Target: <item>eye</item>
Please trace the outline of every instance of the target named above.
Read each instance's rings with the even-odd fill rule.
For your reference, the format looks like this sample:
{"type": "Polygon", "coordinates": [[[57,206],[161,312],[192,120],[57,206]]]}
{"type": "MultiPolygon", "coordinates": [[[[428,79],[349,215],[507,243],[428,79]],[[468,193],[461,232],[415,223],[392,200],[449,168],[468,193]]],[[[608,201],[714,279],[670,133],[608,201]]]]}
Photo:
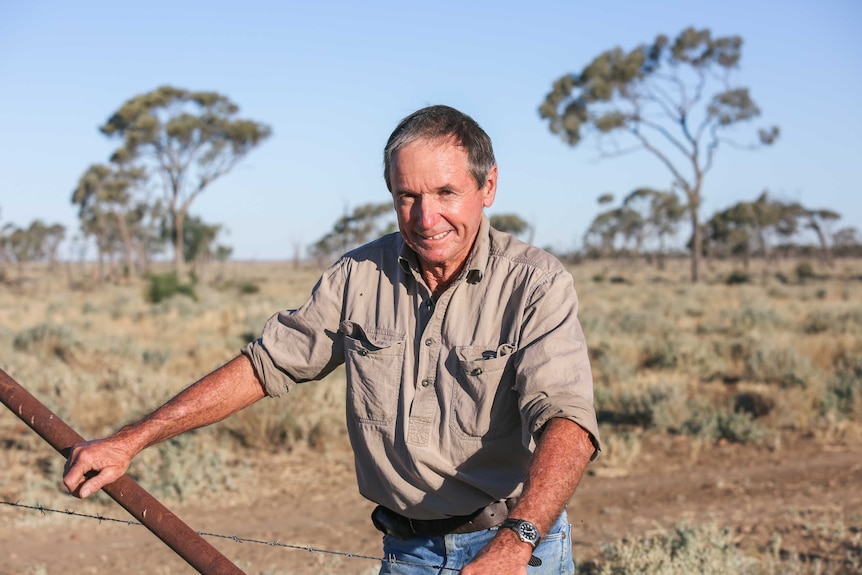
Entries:
{"type": "Polygon", "coordinates": [[[398,192],[396,195],[396,203],[399,205],[406,205],[411,203],[414,199],[414,195],[407,192],[398,192]]]}

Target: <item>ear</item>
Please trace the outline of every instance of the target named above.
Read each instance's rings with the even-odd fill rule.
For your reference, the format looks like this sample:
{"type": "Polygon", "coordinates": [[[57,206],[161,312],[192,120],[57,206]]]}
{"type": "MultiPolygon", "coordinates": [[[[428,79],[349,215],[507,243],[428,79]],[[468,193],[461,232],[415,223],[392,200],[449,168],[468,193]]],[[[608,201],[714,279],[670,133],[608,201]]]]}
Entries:
{"type": "Polygon", "coordinates": [[[494,201],[496,193],[497,185],[498,169],[495,164],[488,173],[485,180],[485,185],[482,190],[483,198],[483,204],[485,208],[491,207],[494,201]]]}

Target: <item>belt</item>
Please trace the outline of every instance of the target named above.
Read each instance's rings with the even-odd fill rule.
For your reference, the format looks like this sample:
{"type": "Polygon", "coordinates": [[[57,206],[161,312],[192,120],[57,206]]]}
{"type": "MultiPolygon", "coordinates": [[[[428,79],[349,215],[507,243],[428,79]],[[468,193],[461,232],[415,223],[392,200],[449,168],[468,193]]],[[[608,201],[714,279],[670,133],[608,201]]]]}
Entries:
{"type": "Polygon", "coordinates": [[[431,536],[440,536],[452,533],[468,533],[487,529],[498,526],[507,518],[510,510],[517,501],[517,497],[505,500],[497,501],[468,515],[429,520],[410,519],[401,515],[382,506],[378,506],[372,514],[372,520],[377,530],[401,539],[406,539],[414,535],[431,536]]]}

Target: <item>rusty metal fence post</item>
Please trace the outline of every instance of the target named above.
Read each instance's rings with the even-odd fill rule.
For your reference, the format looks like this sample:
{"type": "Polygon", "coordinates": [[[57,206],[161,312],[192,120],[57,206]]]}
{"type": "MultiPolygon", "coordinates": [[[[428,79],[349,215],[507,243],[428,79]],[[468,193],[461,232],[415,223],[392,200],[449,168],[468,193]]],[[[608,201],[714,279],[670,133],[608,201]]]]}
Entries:
{"type": "MultiPolygon", "coordinates": [[[[105,492],[202,575],[245,575],[241,570],[126,474],[113,483],[102,488],[105,492]]],[[[0,368],[0,401],[64,457],[68,456],[69,448],[85,440],[5,372],[0,368]]]]}

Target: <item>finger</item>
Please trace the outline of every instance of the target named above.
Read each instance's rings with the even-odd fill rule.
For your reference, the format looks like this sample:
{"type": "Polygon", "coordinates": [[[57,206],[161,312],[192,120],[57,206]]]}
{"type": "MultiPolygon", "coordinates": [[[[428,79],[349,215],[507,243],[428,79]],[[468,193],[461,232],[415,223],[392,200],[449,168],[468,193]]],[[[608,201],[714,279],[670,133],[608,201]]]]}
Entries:
{"type": "Polygon", "coordinates": [[[100,490],[105,486],[115,481],[124,473],[114,468],[102,469],[98,474],[90,476],[78,489],[78,496],[83,499],[100,490]]]}
{"type": "Polygon", "coordinates": [[[78,458],[76,453],[73,452],[73,454],[66,462],[64,468],[64,474],[63,481],[66,487],[71,493],[75,493],[76,491],[84,480],[84,475],[85,471],[82,468],[83,466],[78,458]]]}
{"type": "Polygon", "coordinates": [[[87,477],[99,471],[95,464],[90,463],[92,458],[88,456],[86,450],[81,445],[73,447],[71,453],[64,466],[64,474],[63,481],[69,491],[79,497],[77,492],[87,477]]]}

